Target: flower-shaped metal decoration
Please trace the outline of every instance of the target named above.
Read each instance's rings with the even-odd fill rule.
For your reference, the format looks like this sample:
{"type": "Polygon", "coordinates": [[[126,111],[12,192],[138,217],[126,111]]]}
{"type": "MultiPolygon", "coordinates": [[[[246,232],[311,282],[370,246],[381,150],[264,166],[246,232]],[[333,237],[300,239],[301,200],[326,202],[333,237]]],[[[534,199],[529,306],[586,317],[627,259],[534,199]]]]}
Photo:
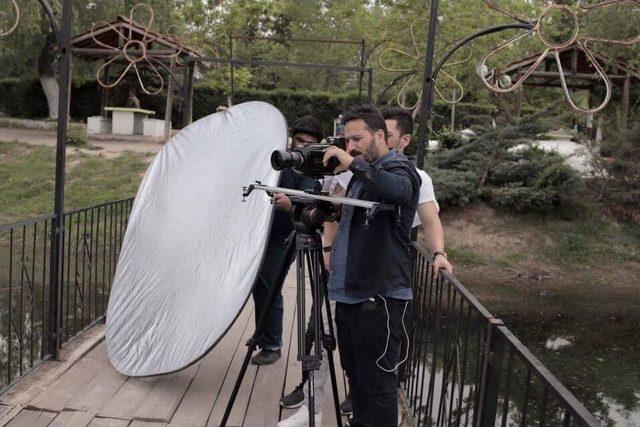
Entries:
{"type": "MultiPolygon", "coordinates": [[[[378,60],[379,64],[382,69],[389,72],[405,73],[404,77],[406,80],[397,93],[397,101],[398,105],[405,109],[410,110],[414,109],[421,101],[421,92],[416,101],[413,105],[405,105],[403,101],[404,93],[411,83],[416,77],[420,78],[424,59],[423,54],[419,47],[415,33],[415,29],[418,24],[428,24],[427,18],[418,18],[411,23],[409,31],[411,42],[411,51],[409,52],[392,47],[387,48],[380,53],[378,60]],[[398,55],[405,58],[412,63],[412,67],[402,68],[390,64],[391,59],[391,55],[398,55]]],[[[434,85],[434,89],[437,95],[447,104],[454,104],[460,102],[464,95],[464,89],[462,84],[454,77],[442,69],[439,74],[455,86],[456,92],[448,97],[443,94],[442,90],[438,86],[438,81],[434,85]]],[[[473,51],[465,58],[458,61],[446,63],[442,68],[452,67],[467,62],[472,58],[473,51]]]]}
{"type": "Polygon", "coordinates": [[[521,23],[530,25],[530,30],[502,43],[485,54],[478,67],[478,75],[486,87],[495,93],[506,93],[514,91],[523,85],[525,81],[540,65],[549,56],[554,58],[557,65],[560,82],[566,100],[574,111],[584,114],[592,114],[602,110],[608,103],[611,97],[612,85],[603,68],[596,57],[595,51],[588,45],[592,43],[603,43],[630,46],[640,42],[640,33],[636,36],[621,40],[608,38],[584,35],[580,34],[580,14],[596,9],[608,7],[615,5],[628,4],[640,5],[640,0],[604,0],[590,5],[584,0],[578,0],[573,8],[565,5],[559,5],[553,4],[546,7],[534,21],[518,15],[502,6],[498,6],[493,0],[482,0],[485,4],[499,12],[512,18],[521,23]],[[604,84],[605,88],[605,97],[601,104],[591,109],[586,109],[578,107],[573,100],[569,91],[560,58],[559,51],[569,47],[575,47],[583,52],[604,84]],[[504,49],[507,49],[520,40],[528,37],[533,37],[545,47],[536,60],[514,83],[507,74],[492,73],[486,65],[487,59],[504,49]],[[556,40],[546,34],[551,32],[548,18],[555,13],[563,15],[569,27],[564,40],[556,40]]]}
{"type": "Polygon", "coordinates": [[[0,22],[0,38],[10,35],[17,27],[19,23],[20,19],[20,11],[18,6],[15,0],[10,0],[11,6],[12,11],[13,9],[13,18],[6,12],[0,10],[0,18],[2,18],[6,15],[9,15],[9,24],[6,30],[4,26],[4,23],[0,22]]]}
{"type": "Polygon", "coordinates": [[[113,88],[121,82],[132,68],[135,72],[139,85],[143,92],[149,95],[156,95],[164,89],[164,80],[154,63],[162,65],[160,59],[165,59],[177,58],[183,51],[184,45],[178,37],[170,34],[160,35],[150,33],[154,18],[154,11],[148,4],[138,2],[129,12],[129,23],[133,26],[138,26],[144,30],[142,37],[136,39],[134,31],[129,31],[125,34],[110,23],[102,22],[93,24],[91,35],[95,43],[107,49],[117,52],[115,56],[98,68],[96,75],[98,83],[104,88],[113,88]],[[118,48],[102,42],[95,35],[95,28],[99,23],[100,27],[107,26],[118,34],[123,42],[122,47],[118,48]],[[179,46],[170,53],[155,56],[146,51],[152,43],[164,40],[179,46]],[[106,69],[112,64],[123,59],[126,65],[115,81],[111,82],[104,81],[106,69]],[[141,66],[148,68],[156,81],[155,89],[144,84],[140,71],[141,66]],[[133,15],[137,8],[146,10],[148,18],[146,25],[142,25],[136,22],[133,15]]]}

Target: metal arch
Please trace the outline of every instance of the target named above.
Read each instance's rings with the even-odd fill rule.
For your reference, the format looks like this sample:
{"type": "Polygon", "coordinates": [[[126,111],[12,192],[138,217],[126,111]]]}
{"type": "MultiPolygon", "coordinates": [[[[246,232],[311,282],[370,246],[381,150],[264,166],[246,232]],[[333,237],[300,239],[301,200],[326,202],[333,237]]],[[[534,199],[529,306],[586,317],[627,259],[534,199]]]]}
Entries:
{"type": "Polygon", "coordinates": [[[0,32],[0,38],[10,35],[17,27],[20,21],[20,10],[15,0],[10,0],[13,9],[16,17],[15,21],[11,27],[6,31],[2,32],[0,32]]]}
{"type": "MultiPolygon", "coordinates": [[[[418,74],[420,69],[421,55],[415,33],[415,27],[421,21],[429,22],[426,18],[417,18],[411,24],[409,28],[409,33],[411,40],[411,52],[392,47],[388,47],[381,52],[378,57],[378,61],[379,65],[383,70],[391,72],[402,72],[403,74],[394,78],[390,84],[385,87],[380,97],[386,95],[390,88],[402,80],[407,79],[398,91],[396,98],[396,103],[401,107],[407,110],[414,110],[421,101],[421,94],[414,104],[410,106],[404,104],[402,100],[402,95],[409,85],[418,74]],[[407,57],[414,62],[413,66],[408,68],[397,68],[385,64],[384,57],[393,52],[407,57]]],[[[464,96],[464,88],[459,80],[442,70],[443,75],[459,89],[459,93],[453,100],[445,96],[434,82],[433,89],[443,102],[450,105],[460,102],[464,96]]],[[[464,63],[470,60],[473,55],[473,50],[465,59],[444,65],[442,67],[450,67],[464,63]]],[[[432,109],[432,114],[442,117],[436,113],[432,109]]]]}
{"type": "Polygon", "coordinates": [[[129,15],[129,22],[134,23],[134,10],[141,8],[148,12],[148,22],[144,25],[136,24],[144,29],[142,39],[134,39],[131,30],[126,36],[110,23],[106,22],[93,23],[91,30],[91,37],[95,43],[105,49],[112,51],[116,55],[100,66],[96,72],[96,78],[99,85],[105,88],[113,88],[121,82],[131,69],[134,70],[139,86],[143,92],[149,95],[158,95],[164,88],[164,79],[155,64],[160,64],[169,74],[174,81],[179,82],[172,71],[161,62],[158,58],[176,58],[184,51],[184,44],[180,38],[172,34],[162,35],[149,38],[148,34],[154,21],[155,15],[152,7],[145,3],[139,3],[131,8],[129,15]],[[124,42],[124,46],[120,49],[102,42],[96,38],[95,29],[100,24],[106,26],[120,35],[124,42]],[[146,45],[163,39],[166,39],[178,44],[178,48],[172,54],[157,56],[147,50],[146,45]],[[127,65],[114,82],[110,83],[103,80],[103,76],[107,68],[113,63],[123,58],[127,65]],[[157,89],[151,89],[146,86],[141,76],[139,66],[143,65],[150,69],[158,83],[157,89]],[[128,50],[132,46],[140,46],[139,53],[132,55],[128,50]]]}
{"type": "MultiPolygon", "coordinates": [[[[543,44],[545,48],[538,58],[523,74],[515,83],[509,82],[508,87],[502,87],[495,75],[493,82],[489,82],[483,72],[477,72],[484,86],[494,93],[506,93],[511,92],[522,86],[526,80],[544,60],[550,57],[554,58],[558,68],[558,72],[564,97],[570,108],[580,114],[594,114],[605,108],[611,98],[612,84],[594,53],[589,46],[590,42],[629,46],[640,44],[640,33],[633,37],[624,39],[613,39],[584,35],[580,35],[580,24],[579,13],[567,6],[554,4],[547,6],[538,16],[535,21],[529,21],[506,9],[497,5],[490,0],[483,0],[485,4],[497,11],[514,19],[524,25],[528,26],[528,33],[517,36],[495,47],[485,54],[481,62],[481,67],[485,67],[487,59],[507,46],[528,36],[536,37],[543,44]],[[572,46],[584,52],[588,61],[594,68],[605,87],[605,97],[601,104],[593,108],[585,109],[578,107],[573,100],[570,92],[566,83],[566,77],[559,56],[559,50],[572,46]],[[572,19],[573,30],[571,36],[565,41],[561,43],[555,43],[544,36],[542,30],[544,24],[543,20],[553,11],[561,11],[572,19]]],[[[586,4],[584,0],[578,0],[575,6],[585,13],[596,9],[628,4],[640,5],[640,0],[604,0],[599,3],[591,5],[586,4]]]]}

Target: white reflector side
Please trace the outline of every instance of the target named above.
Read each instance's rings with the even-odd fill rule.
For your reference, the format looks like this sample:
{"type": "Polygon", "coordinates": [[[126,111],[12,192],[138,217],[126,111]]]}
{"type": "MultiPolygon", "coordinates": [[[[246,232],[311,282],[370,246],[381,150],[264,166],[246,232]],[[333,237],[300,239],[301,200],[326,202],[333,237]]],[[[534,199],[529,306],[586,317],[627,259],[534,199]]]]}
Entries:
{"type": "Polygon", "coordinates": [[[257,192],[242,203],[242,187],[257,180],[268,185],[277,185],[279,175],[270,165],[271,151],[286,148],[287,125],[283,115],[274,107],[264,102],[248,102],[198,120],[175,135],[156,157],[147,172],[136,197],[120,254],[109,301],[106,331],[107,352],[112,365],[124,375],[145,376],[170,373],[185,368],[205,355],[222,338],[245,304],[259,270],[270,228],[273,207],[265,193],[257,192]]]}

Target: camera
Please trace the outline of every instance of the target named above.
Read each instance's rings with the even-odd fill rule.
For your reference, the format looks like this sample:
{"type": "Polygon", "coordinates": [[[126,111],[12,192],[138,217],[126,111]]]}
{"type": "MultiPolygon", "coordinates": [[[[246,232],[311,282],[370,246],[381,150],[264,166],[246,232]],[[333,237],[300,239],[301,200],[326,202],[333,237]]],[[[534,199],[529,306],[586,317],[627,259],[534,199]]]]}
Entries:
{"type": "Polygon", "coordinates": [[[285,151],[281,150],[273,151],[271,155],[271,165],[276,170],[293,169],[300,174],[316,178],[321,178],[327,175],[334,175],[334,170],[341,164],[337,158],[331,158],[326,167],[323,163],[324,152],[331,145],[336,146],[344,150],[346,149],[346,139],[341,137],[328,137],[327,143],[315,144],[306,144],[294,149],[285,151]]]}

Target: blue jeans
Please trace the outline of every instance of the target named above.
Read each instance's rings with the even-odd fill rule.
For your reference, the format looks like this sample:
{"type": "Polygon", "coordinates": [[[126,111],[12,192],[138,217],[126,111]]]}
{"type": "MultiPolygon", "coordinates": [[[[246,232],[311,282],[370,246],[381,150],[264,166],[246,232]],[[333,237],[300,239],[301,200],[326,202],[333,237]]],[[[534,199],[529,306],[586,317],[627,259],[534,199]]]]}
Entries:
{"type": "MultiPolygon", "coordinates": [[[[258,278],[253,288],[252,293],[255,305],[255,319],[256,325],[261,315],[270,290],[274,286],[279,287],[283,284],[278,282],[278,273],[277,269],[281,259],[285,254],[284,242],[280,239],[274,238],[270,238],[258,278]]],[[[262,349],[271,350],[276,350],[280,349],[282,345],[283,313],[283,300],[282,295],[280,292],[275,300],[270,313],[265,323],[263,331],[257,342],[258,346],[262,349]]],[[[293,249],[288,256],[286,266],[287,272],[295,257],[295,252],[293,249]]],[[[284,281],[285,275],[282,280],[284,281]]]]}

